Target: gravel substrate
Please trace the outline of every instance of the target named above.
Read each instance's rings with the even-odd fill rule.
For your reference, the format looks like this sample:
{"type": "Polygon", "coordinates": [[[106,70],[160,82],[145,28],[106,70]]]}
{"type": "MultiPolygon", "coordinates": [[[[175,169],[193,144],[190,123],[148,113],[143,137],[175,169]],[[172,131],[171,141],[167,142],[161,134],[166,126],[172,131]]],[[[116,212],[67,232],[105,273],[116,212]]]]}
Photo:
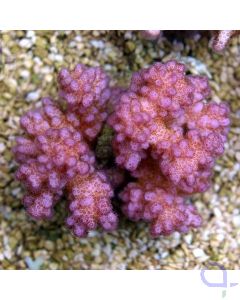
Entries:
{"type": "Polygon", "coordinates": [[[0,72],[0,269],[199,269],[213,261],[218,262],[228,269],[239,269],[240,249],[240,47],[240,37],[233,40],[224,54],[213,53],[208,47],[208,37],[203,37],[197,41],[183,36],[177,41],[170,41],[165,37],[159,42],[143,41],[138,32],[114,31],[2,31],[0,53],[1,57],[0,72]],[[111,75],[113,84],[123,85],[127,83],[132,72],[148,65],[155,61],[167,61],[171,57],[186,62],[191,73],[208,75],[212,89],[212,98],[219,103],[222,99],[231,105],[231,128],[225,153],[216,163],[212,188],[202,195],[197,195],[192,198],[204,220],[203,225],[200,229],[191,231],[186,235],[175,234],[169,237],[161,237],[153,239],[149,236],[146,224],[142,223],[136,224],[122,218],[118,231],[112,233],[92,232],[88,238],[78,239],[72,236],[64,226],[65,210],[63,201],[58,207],[54,220],[47,222],[35,222],[27,216],[20,201],[24,191],[18,182],[13,179],[16,167],[11,150],[15,137],[20,134],[19,119],[24,112],[40,103],[40,98],[47,95],[56,96],[56,75],[59,69],[64,66],[70,67],[79,62],[92,66],[101,66],[111,75]]]}

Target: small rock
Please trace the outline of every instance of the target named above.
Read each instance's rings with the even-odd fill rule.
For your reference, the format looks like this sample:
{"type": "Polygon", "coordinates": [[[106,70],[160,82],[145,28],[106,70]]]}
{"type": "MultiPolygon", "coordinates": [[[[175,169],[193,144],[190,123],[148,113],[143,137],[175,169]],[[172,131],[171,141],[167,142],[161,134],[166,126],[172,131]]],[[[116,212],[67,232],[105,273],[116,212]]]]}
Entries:
{"type": "Polygon", "coordinates": [[[10,249],[8,249],[3,252],[4,256],[6,259],[10,260],[12,256],[12,251],[11,253],[10,249]]]}
{"type": "Polygon", "coordinates": [[[222,217],[222,213],[220,209],[217,207],[216,206],[213,210],[214,214],[217,218],[221,218],[222,217]]]}
{"type": "Polygon", "coordinates": [[[240,227],[240,216],[234,216],[232,221],[233,223],[236,227],[240,227]]]}
{"type": "Polygon", "coordinates": [[[21,39],[19,43],[19,46],[22,48],[27,48],[25,49],[31,48],[33,44],[31,40],[29,39],[24,39],[26,38],[22,39],[21,39]]]}
{"type": "Polygon", "coordinates": [[[50,55],[49,53],[49,58],[51,61],[62,62],[63,60],[63,56],[61,54],[57,54],[51,53],[50,55]]]}
{"type": "Polygon", "coordinates": [[[216,239],[220,242],[221,242],[225,239],[225,235],[221,233],[216,235],[216,239]]]}
{"type": "Polygon", "coordinates": [[[10,92],[14,93],[16,91],[17,87],[17,81],[15,79],[11,78],[6,78],[5,83],[9,88],[10,92]]]}
{"type": "Polygon", "coordinates": [[[200,258],[207,255],[205,253],[202,249],[199,248],[197,248],[193,250],[193,254],[196,258],[200,258]]]}
{"type": "Polygon", "coordinates": [[[48,240],[44,243],[45,248],[50,251],[54,250],[55,248],[54,243],[52,241],[48,240]]]}
{"type": "Polygon", "coordinates": [[[21,192],[21,188],[19,187],[15,188],[11,191],[11,194],[15,197],[21,192]]]}
{"type": "Polygon", "coordinates": [[[136,258],[138,254],[138,251],[134,249],[130,251],[129,256],[131,258],[136,258]]]}
{"type": "Polygon", "coordinates": [[[35,36],[35,32],[31,30],[28,30],[26,36],[28,38],[29,38],[33,39],[35,36]]]}
{"type": "Polygon", "coordinates": [[[25,79],[29,78],[30,74],[31,73],[27,70],[24,70],[20,71],[20,76],[25,79]]]}
{"type": "Polygon", "coordinates": [[[136,48],[135,42],[134,44],[132,41],[128,41],[127,43],[126,41],[126,47],[129,52],[133,52],[136,48]]]}
{"type": "Polygon", "coordinates": [[[63,60],[63,56],[60,54],[56,54],[55,57],[55,61],[62,62],[63,60]]]}
{"type": "Polygon", "coordinates": [[[192,236],[193,235],[189,234],[185,236],[184,235],[184,239],[187,244],[191,244],[192,242],[192,236]]]}
{"type": "Polygon", "coordinates": [[[6,148],[4,144],[5,143],[0,143],[0,153],[3,153],[6,148]]]}
{"type": "Polygon", "coordinates": [[[161,255],[161,259],[162,257],[163,259],[169,256],[169,252],[167,250],[165,253],[164,251],[161,255]]]}
{"type": "Polygon", "coordinates": [[[43,263],[43,259],[40,257],[39,256],[36,260],[32,260],[32,258],[31,257],[27,257],[26,256],[25,261],[27,265],[30,270],[39,270],[41,266],[43,263]]]}
{"type": "Polygon", "coordinates": [[[27,98],[26,98],[28,102],[35,101],[40,97],[40,92],[38,89],[37,91],[33,91],[27,94],[27,98]]]}
{"type": "Polygon", "coordinates": [[[105,46],[104,42],[100,40],[91,40],[90,43],[93,47],[101,49],[103,49],[105,46]]]}

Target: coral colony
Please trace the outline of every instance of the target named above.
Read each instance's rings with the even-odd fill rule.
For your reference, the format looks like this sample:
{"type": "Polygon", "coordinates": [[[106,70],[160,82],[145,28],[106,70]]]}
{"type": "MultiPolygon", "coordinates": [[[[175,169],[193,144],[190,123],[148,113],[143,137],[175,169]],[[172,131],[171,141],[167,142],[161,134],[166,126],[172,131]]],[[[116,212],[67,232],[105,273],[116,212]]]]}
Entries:
{"type": "Polygon", "coordinates": [[[26,113],[21,119],[21,126],[25,133],[23,137],[17,137],[17,144],[13,150],[17,161],[20,165],[16,173],[16,178],[23,183],[27,192],[23,199],[23,203],[29,215],[35,219],[48,219],[52,217],[55,204],[62,198],[63,194],[67,196],[69,214],[65,223],[77,237],[86,236],[89,231],[100,227],[107,231],[116,230],[118,223],[118,217],[111,204],[115,186],[110,180],[110,173],[117,177],[116,168],[107,172],[98,168],[94,153],[94,146],[104,123],[108,123],[113,129],[115,133],[112,144],[116,165],[130,172],[131,183],[126,182],[118,197],[122,204],[122,211],[126,217],[134,221],[144,221],[150,224],[150,232],[153,237],[160,235],[168,235],[175,231],[186,232],[201,225],[201,219],[194,206],[187,201],[189,195],[206,191],[210,185],[212,171],[216,158],[223,154],[224,146],[229,128],[229,110],[226,104],[218,104],[204,100],[209,96],[210,90],[206,77],[186,75],[184,65],[175,61],[164,63],[156,63],[149,67],[133,74],[129,88],[109,88],[109,77],[99,68],[77,65],[73,71],[64,69],[59,72],[58,80],[60,97],[65,100],[66,108],[62,109],[57,102],[49,98],[42,99],[42,107],[26,113]],[[108,108],[110,102],[112,112],[109,117],[108,108]]]}

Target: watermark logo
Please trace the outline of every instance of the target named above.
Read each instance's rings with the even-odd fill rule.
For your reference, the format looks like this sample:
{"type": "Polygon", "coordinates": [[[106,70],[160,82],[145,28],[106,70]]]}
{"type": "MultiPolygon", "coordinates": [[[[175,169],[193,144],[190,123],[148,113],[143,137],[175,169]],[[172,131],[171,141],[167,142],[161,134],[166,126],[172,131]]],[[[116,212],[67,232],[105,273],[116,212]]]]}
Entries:
{"type": "Polygon", "coordinates": [[[234,287],[238,285],[240,283],[234,283],[230,282],[228,286],[227,271],[222,265],[221,265],[216,262],[209,262],[208,264],[211,266],[217,267],[218,269],[222,271],[222,277],[220,281],[218,282],[209,282],[206,278],[206,272],[210,272],[210,270],[204,269],[201,270],[201,279],[203,283],[209,287],[213,287],[224,288],[224,289],[222,292],[222,298],[225,298],[226,296],[226,292],[228,287],[234,287]]]}

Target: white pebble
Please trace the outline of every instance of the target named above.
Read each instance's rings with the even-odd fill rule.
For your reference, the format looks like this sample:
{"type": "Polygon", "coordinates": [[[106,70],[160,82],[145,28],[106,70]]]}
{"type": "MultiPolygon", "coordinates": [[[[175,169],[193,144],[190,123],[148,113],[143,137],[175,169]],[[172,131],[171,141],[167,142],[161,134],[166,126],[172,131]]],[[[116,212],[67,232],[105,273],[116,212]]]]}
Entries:
{"type": "Polygon", "coordinates": [[[28,30],[26,36],[28,38],[34,38],[35,36],[35,32],[31,30],[28,30]]]}
{"type": "Polygon", "coordinates": [[[29,47],[30,49],[33,44],[31,40],[29,39],[24,39],[26,38],[22,39],[21,39],[19,43],[20,47],[28,49],[29,47]]]}
{"type": "Polygon", "coordinates": [[[63,60],[63,56],[61,54],[57,54],[56,56],[55,54],[55,61],[62,62],[63,60]]]}
{"type": "Polygon", "coordinates": [[[12,256],[12,251],[11,253],[10,249],[8,249],[3,252],[4,256],[6,259],[10,260],[12,256]]]}
{"type": "Polygon", "coordinates": [[[205,230],[202,234],[202,238],[204,241],[208,241],[210,237],[210,231],[209,230],[205,230]]]}
{"type": "Polygon", "coordinates": [[[79,35],[75,37],[75,41],[80,42],[82,41],[82,37],[79,35]]]}
{"type": "Polygon", "coordinates": [[[92,255],[96,257],[100,256],[101,252],[100,253],[100,248],[95,248],[94,250],[93,248],[92,255]]]}
{"type": "Polygon", "coordinates": [[[6,147],[5,146],[3,143],[0,143],[0,153],[3,153],[6,147]]]}
{"type": "Polygon", "coordinates": [[[213,211],[215,216],[218,218],[222,217],[222,213],[219,208],[214,208],[213,211]]]}
{"type": "Polygon", "coordinates": [[[187,244],[191,244],[192,242],[192,235],[190,234],[187,235],[186,236],[185,234],[184,239],[187,244]]]}
{"type": "Polygon", "coordinates": [[[21,189],[19,186],[18,188],[14,188],[11,192],[11,193],[15,198],[18,194],[19,196],[20,191],[21,193],[21,189]]]}
{"type": "Polygon", "coordinates": [[[76,46],[76,42],[75,41],[71,41],[68,46],[70,47],[68,48],[75,48],[76,46]]]}
{"type": "Polygon", "coordinates": [[[95,40],[91,40],[90,43],[93,47],[97,48],[102,49],[106,46],[105,45],[103,41],[95,40]]]}
{"type": "Polygon", "coordinates": [[[51,47],[50,48],[51,53],[57,54],[58,51],[56,47],[53,46],[51,47]]]}
{"type": "Polygon", "coordinates": [[[30,72],[27,70],[23,70],[21,71],[20,72],[20,76],[25,79],[29,78],[30,72]]]}
{"type": "Polygon", "coordinates": [[[37,56],[33,58],[34,63],[39,66],[42,66],[43,64],[42,60],[38,57],[37,56]]]}
{"type": "Polygon", "coordinates": [[[138,254],[138,251],[134,249],[130,251],[129,256],[131,258],[136,258],[138,254]]]}
{"type": "Polygon", "coordinates": [[[196,258],[200,258],[207,255],[205,253],[202,249],[199,248],[197,248],[193,250],[193,254],[196,258]]]}
{"type": "Polygon", "coordinates": [[[221,233],[220,233],[216,235],[216,239],[220,242],[221,242],[225,239],[225,235],[221,233]]]}
{"type": "Polygon", "coordinates": [[[233,219],[233,223],[236,227],[240,227],[240,216],[234,216],[233,219]]]}
{"type": "Polygon", "coordinates": [[[53,72],[53,68],[50,68],[49,66],[45,66],[41,68],[41,73],[44,74],[49,74],[53,72]]]}
{"type": "Polygon", "coordinates": [[[53,61],[55,61],[62,62],[63,60],[63,56],[60,54],[55,54],[51,53],[50,55],[49,53],[49,59],[53,61]]]}
{"type": "Polygon", "coordinates": [[[37,91],[33,91],[27,94],[27,101],[31,102],[32,101],[36,101],[40,96],[40,92],[38,89],[37,91]]]}
{"type": "Polygon", "coordinates": [[[161,258],[165,258],[169,256],[169,252],[167,250],[165,253],[164,251],[161,255],[161,258]]]}

